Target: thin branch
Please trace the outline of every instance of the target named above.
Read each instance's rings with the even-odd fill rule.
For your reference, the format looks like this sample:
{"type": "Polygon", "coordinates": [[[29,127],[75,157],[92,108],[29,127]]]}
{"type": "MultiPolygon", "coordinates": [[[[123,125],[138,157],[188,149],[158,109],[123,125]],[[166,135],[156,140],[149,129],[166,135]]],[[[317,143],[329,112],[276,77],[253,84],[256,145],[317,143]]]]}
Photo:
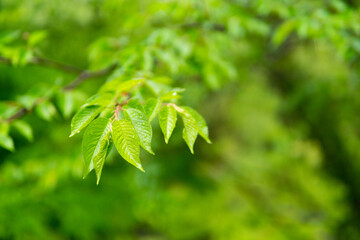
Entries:
{"type": "Polygon", "coordinates": [[[4,121],[10,122],[21,117],[22,116],[29,111],[25,108],[21,108],[20,110],[13,115],[4,121]]]}
{"type": "MultiPolygon", "coordinates": [[[[96,71],[89,71],[85,70],[77,77],[71,82],[62,88],[65,91],[70,91],[77,87],[79,85],[86,80],[103,76],[108,74],[114,70],[117,66],[117,64],[113,64],[112,66],[96,71]]],[[[21,117],[27,113],[31,112],[41,101],[36,101],[32,107],[31,109],[22,108],[20,109],[14,114],[8,118],[3,121],[10,122],[17,119],[21,117]]],[[[1,57],[0,60],[1,62],[1,57]]]]}
{"type": "Polygon", "coordinates": [[[53,60],[45,58],[38,57],[34,57],[34,58],[30,60],[30,64],[36,65],[40,65],[50,67],[67,72],[72,73],[79,74],[84,71],[84,70],[78,67],[66,64],[53,60]]]}
{"type": "Polygon", "coordinates": [[[83,71],[76,79],[65,86],[64,85],[63,90],[68,91],[73,89],[76,87],[84,81],[91,78],[102,77],[100,76],[106,75],[114,70],[117,66],[117,64],[114,64],[109,67],[98,71],[83,71]]]}
{"type": "MultiPolygon", "coordinates": [[[[31,65],[36,65],[49,67],[60,70],[66,72],[70,73],[79,74],[83,72],[84,70],[78,67],[70,65],[53,60],[45,58],[39,57],[34,57],[27,63],[31,65]]],[[[0,56],[0,63],[5,63],[3,64],[11,65],[12,63],[10,58],[5,58],[7,57],[0,56]]]]}
{"type": "Polygon", "coordinates": [[[155,27],[159,27],[176,28],[186,30],[192,29],[199,30],[209,30],[217,32],[225,32],[228,30],[226,26],[226,25],[219,23],[210,23],[194,22],[191,22],[187,23],[183,23],[179,24],[171,25],[160,23],[153,23],[154,28],[155,27]]]}
{"type": "Polygon", "coordinates": [[[186,29],[209,29],[214,31],[223,32],[227,31],[227,29],[225,25],[218,23],[213,23],[209,25],[205,25],[199,22],[194,22],[192,23],[188,23],[180,25],[181,28],[186,29]]]}

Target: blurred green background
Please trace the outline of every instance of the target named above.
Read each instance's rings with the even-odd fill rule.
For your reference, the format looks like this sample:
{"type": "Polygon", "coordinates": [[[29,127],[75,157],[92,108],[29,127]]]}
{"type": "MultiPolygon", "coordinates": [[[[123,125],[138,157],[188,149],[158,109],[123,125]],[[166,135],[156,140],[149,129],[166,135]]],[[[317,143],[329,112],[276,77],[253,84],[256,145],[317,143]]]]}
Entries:
{"type": "MultiPolygon", "coordinates": [[[[22,35],[41,31],[47,36],[32,49],[35,54],[86,69],[100,69],[115,60],[122,62],[135,54],[141,67],[149,51],[156,64],[150,70],[156,75],[171,77],[174,86],[186,88],[182,102],[193,107],[203,114],[208,123],[213,144],[209,145],[199,137],[192,156],[181,138],[181,132],[178,127],[167,146],[164,142],[156,120],[153,125],[155,134],[153,144],[156,156],[141,152],[145,174],[123,161],[114,148],[104,167],[101,182],[97,187],[94,173],[82,180],[81,136],[69,139],[70,121],[57,114],[50,123],[32,114],[22,117],[33,126],[34,140],[31,144],[16,133],[12,133],[16,149],[14,153],[0,148],[0,239],[149,239],[249,240],[360,239],[360,102],[359,93],[360,19],[360,2],[355,0],[342,1],[338,0],[153,0],[0,0],[0,32],[19,30],[22,35]]],[[[42,66],[16,64],[12,66],[3,63],[0,67],[0,101],[19,100],[33,90],[71,82],[77,76],[42,66]]],[[[73,91],[79,106],[103,84],[106,78],[98,78],[87,81],[73,91]]],[[[14,43],[18,48],[23,43],[14,43]]]]}

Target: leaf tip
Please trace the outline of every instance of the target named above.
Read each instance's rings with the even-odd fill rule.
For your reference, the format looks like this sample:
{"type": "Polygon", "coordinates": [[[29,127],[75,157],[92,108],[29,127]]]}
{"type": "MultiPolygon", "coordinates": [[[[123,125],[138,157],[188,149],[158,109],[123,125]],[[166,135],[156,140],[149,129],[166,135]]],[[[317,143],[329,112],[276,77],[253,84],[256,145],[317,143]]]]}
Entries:
{"type": "Polygon", "coordinates": [[[145,171],[142,166],[139,166],[138,169],[145,173],[145,171]]]}

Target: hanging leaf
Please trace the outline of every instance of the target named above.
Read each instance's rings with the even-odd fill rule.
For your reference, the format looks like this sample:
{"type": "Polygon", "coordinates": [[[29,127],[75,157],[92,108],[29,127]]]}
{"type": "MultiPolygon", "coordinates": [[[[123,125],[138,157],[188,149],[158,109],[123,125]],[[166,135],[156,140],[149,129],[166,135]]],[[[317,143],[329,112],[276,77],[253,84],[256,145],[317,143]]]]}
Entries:
{"type": "Polygon", "coordinates": [[[130,121],[124,119],[120,119],[122,120],[117,120],[113,123],[111,132],[113,141],[116,148],[121,156],[127,161],[142,171],[145,172],[141,164],[139,154],[140,156],[140,150],[139,141],[135,130],[130,121]]]}
{"type": "Polygon", "coordinates": [[[150,123],[140,102],[136,99],[135,99],[131,101],[126,105],[124,107],[125,118],[129,120],[132,124],[134,127],[136,131],[140,141],[140,145],[147,151],[152,154],[154,154],[154,153],[151,148],[152,133],[152,129],[150,123]]]}
{"type": "Polygon", "coordinates": [[[13,139],[9,136],[4,134],[0,134],[0,146],[8,150],[13,152],[15,148],[14,149],[14,144],[13,139]]]}
{"type": "Polygon", "coordinates": [[[22,120],[17,120],[13,122],[12,121],[12,126],[23,136],[29,141],[32,142],[33,140],[33,132],[31,126],[26,122],[22,120]]]}
{"type": "Polygon", "coordinates": [[[191,115],[185,111],[179,111],[180,114],[182,118],[184,125],[183,134],[183,138],[187,144],[192,154],[194,153],[193,148],[193,146],[196,140],[198,133],[198,129],[195,118],[191,115]]]}
{"type": "Polygon", "coordinates": [[[208,127],[205,120],[204,119],[197,111],[192,108],[184,106],[180,107],[185,110],[188,113],[196,120],[196,124],[198,129],[199,134],[202,138],[206,140],[206,142],[210,144],[212,143],[209,137],[209,132],[208,127]]]}
{"type": "Polygon", "coordinates": [[[111,120],[104,118],[97,118],[96,120],[92,121],[88,128],[85,131],[82,143],[82,148],[85,166],[84,171],[84,179],[90,171],[94,168],[97,176],[97,184],[99,183],[104,162],[106,157],[109,144],[110,133],[111,125],[111,120]]]}
{"type": "Polygon", "coordinates": [[[144,105],[144,109],[147,116],[150,122],[154,119],[158,112],[161,106],[161,101],[158,99],[154,98],[150,98],[149,101],[148,99],[144,105]]]}
{"type": "Polygon", "coordinates": [[[291,33],[294,29],[296,26],[296,21],[295,21],[291,19],[289,20],[288,20],[283,23],[278,27],[273,35],[272,39],[272,43],[277,47],[281,45],[291,33]]]}
{"type": "Polygon", "coordinates": [[[38,116],[43,119],[47,121],[51,121],[55,115],[56,113],[56,109],[54,105],[50,102],[49,101],[45,101],[36,106],[35,111],[38,116]]]}
{"type": "Polygon", "coordinates": [[[89,106],[87,107],[81,108],[75,115],[72,120],[71,123],[71,133],[69,137],[71,137],[77,133],[78,133],[84,128],[98,115],[101,110],[102,109],[98,106],[89,106]]]}
{"type": "Polygon", "coordinates": [[[59,93],[56,98],[56,101],[60,111],[65,118],[69,118],[72,113],[74,109],[74,100],[72,94],[72,92],[66,91],[59,93]]]}
{"type": "Polygon", "coordinates": [[[160,127],[164,135],[165,141],[167,144],[168,142],[170,137],[175,127],[177,119],[177,113],[174,107],[172,106],[165,105],[160,109],[159,116],[159,121],[160,127]]]}

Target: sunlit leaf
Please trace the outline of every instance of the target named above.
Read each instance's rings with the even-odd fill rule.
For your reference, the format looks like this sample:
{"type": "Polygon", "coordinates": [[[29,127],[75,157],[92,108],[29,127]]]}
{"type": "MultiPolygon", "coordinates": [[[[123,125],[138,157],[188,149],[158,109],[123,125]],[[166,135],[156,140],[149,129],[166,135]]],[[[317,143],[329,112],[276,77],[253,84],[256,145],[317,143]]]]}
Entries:
{"type": "Polygon", "coordinates": [[[114,95],[110,93],[98,93],[100,94],[96,94],[90,97],[82,107],[91,106],[96,105],[105,107],[109,105],[113,100],[114,99],[114,95]]]}
{"type": "Polygon", "coordinates": [[[183,109],[188,113],[196,120],[196,124],[198,129],[199,135],[207,141],[205,142],[211,143],[211,141],[209,137],[209,132],[208,127],[204,118],[195,110],[189,107],[183,106],[181,108],[183,109]]]}
{"type": "Polygon", "coordinates": [[[152,154],[154,154],[154,153],[151,148],[152,133],[152,129],[148,118],[147,117],[143,108],[139,101],[136,99],[124,106],[125,116],[132,124],[134,127],[136,131],[140,141],[140,145],[147,151],[152,154]]]}
{"type": "Polygon", "coordinates": [[[144,105],[144,109],[147,116],[150,122],[153,120],[159,111],[161,106],[161,101],[159,99],[153,98],[149,98],[144,105]]]}
{"type": "Polygon", "coordinates": [[[82,148],[85,166],[84,171],[84,178],[94,167],[97,177],[97,183],[99,183],[100,178],[101,174],[108,148],[109,144],[110,133],[111,127],[111,120],[104,118],[98,118],[90,123],[84,134],[82,144],[82,148]]]}
{"type": "Polygon", "coordinates": [[[184,125],[183,134],[183,138],[187,144],[192,154],[194,153],[193,146],[196,140],[198,133],[198,129],[195,118],[187,112],[186,111],[183,111],[179,112],[182,118],[184,125]]]}
{"type": "Polygon", "coordinates": [[[113,123],[111,132],[113,141],[116,148],[121,156],[127,161],[139,169],[144,172],[143,168],[140,161],[140,147],[138,138],[135,130],[130,121],[124,119],[120,119],[122,120],[117,120],[113,123]]]}
{"type": "Polygon", "coordinates": [[[161,96],[160,98],[162,101],[166,101],[174,99],[179,99],[181,97],[180,94],[182,92],[186,90],[182,88],[175,88],[161,96]]]}
{"type": "Polygon", "coordinates": [[[89,106],[87,107],[81,108],[75,115],[72,119],[71,124],[71,132],[70,137],[71,137],[77,133],[78,133],[84,128],[100,113],[101,109],[101,107],[97,106],[89,106]]]}
{"type": "Polygon", "coordinates": [[[106,92],[111,91],[109,92],[114,92],[116,91],[120,93],[129,91],[130,90],[136,86],[137,86],[144,82],[144,80],[143,78],[133,79],[125,81],[124,81],[122,76],[118,78],[116,78],[106,83],[101,87],[100,91],[102,92],[106,92]]]}
{"type": "Polygon", "coordinates": [[[175,127],[177,119],[177,113],[174,107],[172,106],[165,105],[160,109],[159,116],[159,121],[160,127],[164,135],[165,141],[167,144],[175,127]]]}

